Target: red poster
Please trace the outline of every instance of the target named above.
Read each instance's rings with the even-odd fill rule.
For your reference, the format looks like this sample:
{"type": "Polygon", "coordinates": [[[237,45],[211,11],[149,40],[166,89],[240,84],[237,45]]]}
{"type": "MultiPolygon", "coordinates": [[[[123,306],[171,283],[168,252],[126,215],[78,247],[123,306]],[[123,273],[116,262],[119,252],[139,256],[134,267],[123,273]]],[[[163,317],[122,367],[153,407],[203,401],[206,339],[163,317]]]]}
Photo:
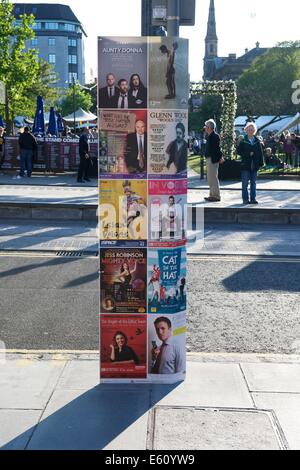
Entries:
{"type": "Polygon", "coordinates": [[[100,340],[101,362],[101,379],[143,379],[147,378],[147,317],[143,315],[101,315],[100,320],[100,326],[101,336],[100,340]]]}

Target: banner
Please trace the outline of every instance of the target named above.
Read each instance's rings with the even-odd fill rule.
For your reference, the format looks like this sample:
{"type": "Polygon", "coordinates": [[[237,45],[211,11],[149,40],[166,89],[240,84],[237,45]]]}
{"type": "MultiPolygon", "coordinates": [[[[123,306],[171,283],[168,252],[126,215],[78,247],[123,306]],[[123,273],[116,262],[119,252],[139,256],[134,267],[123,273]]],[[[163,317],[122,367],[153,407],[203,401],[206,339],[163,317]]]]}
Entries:
{"type": "Polygon", "coordinates": [[[102,382],[174,383],[184,380],[186,371],[187,258],[186,249],[187,225],[187,182],[189,77],[188,72],[188,40],[176,38],[99,37],[98,42],[99,191],[100,277],[100,377],[102,382]]]}

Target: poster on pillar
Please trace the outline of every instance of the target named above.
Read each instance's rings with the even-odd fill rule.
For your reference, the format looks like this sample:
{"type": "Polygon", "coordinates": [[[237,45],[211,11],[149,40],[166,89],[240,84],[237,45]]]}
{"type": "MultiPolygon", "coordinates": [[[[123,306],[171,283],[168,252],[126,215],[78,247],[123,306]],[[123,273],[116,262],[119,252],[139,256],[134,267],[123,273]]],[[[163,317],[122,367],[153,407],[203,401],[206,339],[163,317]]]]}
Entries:
{"type": "Polygon", "coordinates": [[[148,383],[171,384],[184,380],[186,372],[187,294],[187,180],[189,83],[188,64],[188,41],[180,38],[164,37],[98,37],[98,50],[99,212],[99,277],[100,291],[98,307],[100,331],[100,378],[102,383],[148,383]]]}

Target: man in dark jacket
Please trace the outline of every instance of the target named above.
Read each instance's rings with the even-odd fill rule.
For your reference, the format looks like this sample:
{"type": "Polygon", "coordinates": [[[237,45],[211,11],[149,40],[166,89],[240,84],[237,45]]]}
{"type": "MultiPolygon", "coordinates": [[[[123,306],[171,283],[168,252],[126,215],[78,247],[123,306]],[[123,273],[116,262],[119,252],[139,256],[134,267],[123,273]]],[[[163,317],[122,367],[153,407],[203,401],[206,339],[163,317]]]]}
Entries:
{"type": "Polygon", "coordinates": [[[256,137],[257,129],[255,123],[249,122],[245,128],[246,135],[237,147],[237,152],[241,157],[242,189],[243,205],[252,204],[258,204],[256,197],[256,183],[258,170],[264,165],[262,142],[256,137]],[[251,185],[250,192],[250,200],[249,197],[248,188],[249,180],[251,185]]]}
{"type": "Polygon", "coordinates": [[[218,177],[219,166],[221,161],[223,160],[223,155],[220,146],[220,136],[215,132],[216,124],[214,120],[210,119],[205,124],[205,132],[207,136],[207,141],[205,155],[207,163],[207,178],[210,190],[210,195],[204,199],[209,202],[221,202],[220,187],[218,177]]]}
{"type": "Polygon", "coordinates": [[[79,141],[79,147],[80,163],[78,173],[78,177],[77,182],[80,183],[84,183],[85,181],[89,182],[90,181],[89,176],[89,171],[91,163],[90,154],[89,133],[89,129],[85,128],[83,131],[79,141]]]}
{"type": "Polygon", "coordinates": [[[134,133],[128,134],[126,142],[125,158],[127,169],[129,174],[139,173],[143,173],[147,172],[147,140],[146,125],[144,121],[138,120],[136,123],[136,132],[134,133]]]}
{"type": "Polygon", "coordinates": [[[188,145],[185,139],[185,131],[186,133],[185,127],[183,123],[178,123],[176,126],[176,140],[172,141],[165,152],[169,155],[169,159],[167,165],[167,169],[171,169],[170,168],[173,163],[176,169],[176,174],[185,173],[187,170],[187,165],[188,145]]]}
{"type": "Polygon", "coordinates": [[[27,176],[31,178],[33,166],[33,156],[37,149],[37,142],[34,136],[30,132],[29,128],[25,126],[24,131],[19,138],[20,156],[21,158],[20,173],[19,177],[22,178],[25,176],[25,169],[27,169],[27,176]]]}

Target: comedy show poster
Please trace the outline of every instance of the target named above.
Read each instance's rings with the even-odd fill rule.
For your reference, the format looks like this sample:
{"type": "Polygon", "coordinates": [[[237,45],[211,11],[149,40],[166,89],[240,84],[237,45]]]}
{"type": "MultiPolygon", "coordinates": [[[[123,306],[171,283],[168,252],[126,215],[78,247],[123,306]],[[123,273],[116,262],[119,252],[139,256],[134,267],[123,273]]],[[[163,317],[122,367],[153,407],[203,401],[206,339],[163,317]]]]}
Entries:
{"type": "Polygon", "coordinates": [[[175,314],[186,310],[186,278],[187,272],[186,249],[184,246],[171,249],[164,249],[149,250],[148,255],[148,311],[152,314],[175,314]]]}
{"type": "Polygon", "coordinates": [[[187,228],[187,180],[162,180],[160,181],[149,181],[149,241],[172,242],[185,239],[187,228]]]}
{"type": "Polygon", "coordinates": [[[162,380],[163,375],[163,382],[170,383],[180,380],[184,380],[186,372],[186,335],[187,331],[186,322],[186,312],[183,312],[175,315],[159,315],[161,316],[150,315],[148,319],[148,369],[150,381],[162,380]]]}
{"type": "Polygon", "coordinates": [[[125,178],[136,179],[147,179],[147,112],[143,110],[133,111],[129,111],[101,110],[99,114],[100,132],[99,160],[100,176],[101,179],[121,179],[125,178]]]}
{"type": "Polygon", "coordinates": [[[98,37],[98,82],[99,86],[98,95],[98,104],[100,109],[148,109],[148,46],[146,37],[98,37]],[[121,98],[124,97],[124,102],[121,98]]]}
{"type": "Polygon", "coordinates": [[[100,249],[100,291],[101,313],[146,313],[147,268],[147,249],[132,249],[113,248],[109,249],[100,249]]]}
{"type": "Polygon", "coordinates": [[[159,109],[188,109],[189,89],[188,58],[189,54],[188,40],[175,38],[159,37],[150,37],[149,60],[150,63],[149,68],[150,73],[149,80],[149,107],[159,109]]]}
{"type": "Polygon", "coordinates": [[[134,240],[147,240],[147,220],[148,216],[147,203],[147,181],[127,180],[101,180],[99,189],[100,193],[100,207],[99,211],[100,237],[100,241],[110,241],[117,240],[121,241],[134,240]]]}
{"type": "Polygon", "coordinates": [[[172,111],[158,110],[149,111],[149,166],[148,171],[150,179],[162,179],[187,178],[187,168],[188,146],[187,138],[188,134],[188,112],[181,110],[172,111]]]}
{"type": "Polygon", "coordinates": [[[100,315],[100,350],[101,372],[101,379],[147,379],[147,315],[100,315]]]}

